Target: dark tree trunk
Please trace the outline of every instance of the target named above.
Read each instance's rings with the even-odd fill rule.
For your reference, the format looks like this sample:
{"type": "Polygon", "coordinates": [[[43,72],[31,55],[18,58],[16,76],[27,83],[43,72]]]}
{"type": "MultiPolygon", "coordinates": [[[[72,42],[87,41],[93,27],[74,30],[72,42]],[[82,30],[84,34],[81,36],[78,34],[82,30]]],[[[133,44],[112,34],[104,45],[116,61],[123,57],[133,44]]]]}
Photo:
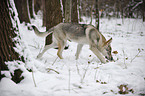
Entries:
{"type": "Polygon", "coordinates": [[[65,16],[64,14],[65,18],[65,22],[71,22],[71,18],[72,8],[72,0],[65,0],[65,16]]]}
{"type": "Polygon", "coordinates": [[[28,0],[29,4],[29,10],[31,19],[32,18],[34,18],[33,11],[32,0],[28,0]]]}
{"type": "Polygon", "coordinates": [[[38,11],[43,9],[42,4],[42,0],[34,0],[34,10],[37,15],[38,11]]]}
{"type": "Polygon", "coordinates": [[[45,0],[42,0],[43,12],[43,26],[46,26],[46,11],[45,4],[45,0]]]}
{"type": "MultiPolygon", "coordinates": [[[[69,21],[73,22],[78,23],[78,17],[77,4],[77,0],[72,0],[72,4],[73,5],[67,7],[69,8],[68,10],[70,10],[70,8],[68,7],[72,7],[71,10],[71,19],[70,17],[71,20],[69,21]]],[[[65,18],[65,13],[66,9],[65,11],[66,7],[65,9],[66,5],[65,7],[66,0],[62,0],[63,7],[63,11],[64,13],[63,14],[65,18]]],[[[65,22],[68,22],[68,20],[65,20],[65,22]]],[[[70,14],[70,12],[67,13],[70,14]]]]}
{"type": "MultiPolygon", "coordinates": [[[[47,30],[60,23],[61,21],[62,23],[62,15],[60,1],[58,0],[45,0],[45,2],[46,6],[45,4],[46,12],[46,30],[47,30]]],[[[52,43],[52,34],[50,34],[50,35],[46,37],[46,41],[45,44],[48,45],[52,43]]]]}
{"type": "MultiPolygon", "coordinates": [[[[0,79],[2,78],[1,71],[4,70],[8,70],[8,68],[6,64],[5,63],[5,62],[10,61],[16,60],[20,60],[19,54],[16,52],[15,51],[13,48],[15,47],[15,43],[13,42],[12,37],[13,39],[16,35],[14,31],[14,27],[13,29],[12,24],[9,12],[8,6],[7,4],[8,0],[0,0],[0,19],[1,17],[0,22],[0,79]]],[[[21,81],[19,77],[17,77],[17,79],[13,80],[17,82],[21,81]]],[[[14,73],[17,74],[15,75],[20,74],[23,72],[18,71],[14,73]]]]}
{"type": "Polygon", "coordinates": [[[28,14],[27,1],[28,0],[14,0],[16,7],[16,8],[18,12],[18,16],[20,20],[20,23],[25,22],[26,23],[30,23],[30,20],[28,14]]]}
{"type": "Polygon", "coordinates": [[[142,9],[143,22],[145,22],[145,0],[143,0],[142,9]]]}
{"type": "Polygon", "coordinates": [[[78,22],[78,18],[77,5],[77,0],[72,0],[72,9],[71,20],[72,18],[71,22],[79,23],[78,22]]]}

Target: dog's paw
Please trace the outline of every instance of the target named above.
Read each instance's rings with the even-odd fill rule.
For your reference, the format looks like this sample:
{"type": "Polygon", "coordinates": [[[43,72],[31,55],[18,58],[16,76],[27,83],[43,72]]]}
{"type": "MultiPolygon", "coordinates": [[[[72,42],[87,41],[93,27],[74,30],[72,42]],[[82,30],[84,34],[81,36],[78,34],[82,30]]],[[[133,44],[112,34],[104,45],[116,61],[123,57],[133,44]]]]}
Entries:
{"type": "Polygon", "coordinates": [[[104,58],[102,61],[101,59],[101,63],[105,64],[107,62],[104,58]]]}

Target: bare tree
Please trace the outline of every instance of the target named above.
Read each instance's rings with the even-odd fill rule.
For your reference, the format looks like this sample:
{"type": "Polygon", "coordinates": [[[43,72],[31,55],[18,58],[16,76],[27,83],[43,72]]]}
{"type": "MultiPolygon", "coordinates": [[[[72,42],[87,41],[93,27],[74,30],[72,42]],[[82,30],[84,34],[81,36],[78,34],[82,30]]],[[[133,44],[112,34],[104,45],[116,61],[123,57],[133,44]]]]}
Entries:
{"type": "MultiPolygon", "coordinates": [[[[58,0],[45,0],[45,2],[46,6],[45,4],[46,12],[46,30],[48,30],[52,27],[58,24],[63,21],[62,17],[61,8],[60,1],[58,0]]],[[[48,45],[52,43],[52,34],[50,34],[50,35],[46,37],[46,40],[45,45],[48,45]]]]}
{"type": "MultiPolygon", "coordinates": [[[[16,41],[15,43],[12,39],[16,36],[15,32],[14,32],[16,28],[13,28],[11,19],[10,17],[14,18],[12,17],[16,14],[15,13],[11,13],[11,17],[9,13],[10,13],[10,12],[8,8],[8,5],[7,5],[9,1],[7,0],[0,0],[0,19],[1,17],[0,22],[0,30],[1,28],[0,33],[0,80],[3,76],[1,75],[1,71],[4,70],[9,70],[6,64],[4,63],[8,61],[19,60],[23,60],[19,55],[14,49],[16,41]]],[[[23,78],[24,77],[20,77],[22,73],[23,72],[19,69],[18,69],[13,72],[15,73],[10,75],[12,75],[12,80],[17,83],[19,83],[23,78]]]]}
{"type": "Polygon", "coordinates": [[[71,0],[73,1],[69,0],[62,0],[63,8],[63,13],[64,11],[63,15],[65,19],[65,22],[73,22],[78,23],[78,14],[77,5],[78,1],[77,3],[78,0],[71,0]],[[67,10],[67,14],[66,12],[67,10]],[[66,9],[66,10],[65,11],[65,9],[66,9]]]}
{"type": "Polygon", "coordinates": [[[43,9],[42,2],[42,0],[34,0],[34,10],[37,15],[38,11],[43,9]]]}
{"type": "Polygon", "coordinates": [[[96,27],[98,30],[99,32],[99,0],[96,0],[96,27]]]}
{"type": "Polygon", "coordinates": [[[72,8],[72,0],[65,0],[65,22],[71,22],[71,14],[72,10],[71,12],[72,8]]]}
{"type": "Polygon", "coordinates": [[[45,4],[45,0],[42,0],[43,12],[43,26],[46,26],[46,11],[45,4]]]}
{"type": "Polygon", "coordinates": [[[77,4],[77,0],[72,0],[72,5],[71,18],[71,22],[79,23],[78,22],[78,17],[77,4]]]}
{"type": "Polygon", "coordinates": [[[16,8],[18,12],[18,16],[20,20],[20,23],[25,22],[26,23],[30,23],[30,19],[28,15],[28,10],[27,5],[28,1],[26,0],[14,0],[16,7],[16,8]]]}
{"type": "Polygon", "coordinates": [[[143,22],[145,22],[145,0],[143,0],[142,9],[143,22]]]}
{"type": "Polygon", "coordinates": [[[28,0],[29,4],[29,10],[31,19],[32,18],[34,18],[33,7],[33,2],[32,1],[34,0],[28,0]]]}

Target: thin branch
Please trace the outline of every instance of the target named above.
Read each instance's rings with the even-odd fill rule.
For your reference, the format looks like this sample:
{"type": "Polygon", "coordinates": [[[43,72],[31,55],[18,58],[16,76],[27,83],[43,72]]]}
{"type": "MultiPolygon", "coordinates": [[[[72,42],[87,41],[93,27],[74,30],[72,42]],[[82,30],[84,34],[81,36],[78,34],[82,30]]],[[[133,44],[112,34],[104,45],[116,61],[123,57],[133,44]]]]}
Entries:
{"type": "Polygon", "coordinates": [[[139,49],[139,51],[131,61],[131,64],[133,60],[138,56],[141,51],[139,49]]]}
{"type": "Polygon", "coordinates": [[[52,64],[53,66],[56,61],[57,61],[58,57],[57,57],[52,64]]]}
{"type": "Polygon", "coordinates": [[[53,71],[57,73],[58,75],[59,73],[59,72],[51,68],[50,68],[45,69],[49,71],[47,72],[53,71]]]}
{"type": "Polygon", "coordinates": [[[76,61],[77,72],[79,76],[81,76],[80,71],[78,66],[78,62],[76,61]]]}
{"type": "Polygon", "coordinates": [[[85,70],[85,71],[81,80],[81,82],[82,84],[85,77],[90,64],[89,60],[88,62],[88,65],[86,69],[85,70]]]}
{"type": "Polygon", "coordinates": [[[125,53],[123,49],[124,61],[125,69],[127,69],[127,66],[125,60],[126,62],[125,53]]]}
{"type": "Polygon", "coordinates": [[[69,69],[69,80],[68,84],[69,82],[68,86],[69,94],[70,92],[70,82],[71,76],[70,67],[69,69]]]}
{"type": "Polygon", "coordinates": [[[35,87],[37,87],[34,76],[33,69],[32,71],[32,76],[35,87]]]}

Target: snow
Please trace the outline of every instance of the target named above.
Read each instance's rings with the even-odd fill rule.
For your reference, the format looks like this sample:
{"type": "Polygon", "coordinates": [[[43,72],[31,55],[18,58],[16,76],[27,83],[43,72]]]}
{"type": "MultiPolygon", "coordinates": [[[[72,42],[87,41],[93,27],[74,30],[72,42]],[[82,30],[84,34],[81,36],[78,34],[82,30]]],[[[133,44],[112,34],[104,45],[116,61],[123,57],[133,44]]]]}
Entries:
{"type": "MultiPolygon", "coordinates": [[[[37,37],[33,30],[28,30],[27,26],[23,23],[19,25],[19,30],[21,38],[20,42],[15,49],[22,55],[25,57],[26,63],[23,63],[19,61],[7,62],[9,68],[12,73],[14,69],[19,68],[23,70],[23,75],[25,79],[20,82],[22,83],[16,84],[10,80],[11,77],[9,72],[3,71],[2,70],[2,74],[6,74],[6,77],[1,80],[0,85],[0,96],[119,96],[121,95],[117,92],[121,90],[118,87],[123,84],[128,86],[128,90],[133,89],[134,93],[130,92],[121,96],[139,96],[139,94],[145,94],[145,51],[144,52],[145,45],[144,40],[145,42],[145,23],[143,23],[141,19],[119,19],[113,18],[109,20],[101,17],[100,22],[100,30],[104,36],[108,39],[113,38],[112,47],[113,51],[117,51],[119,53],[113,55],[115,62],[109,62],[105,64],[101,64],[94,54],[89,50],[89,46],[87,45],[84,46],[78,60],[75,60],[75,53],[77,44],[73,42],[68,42],[69,48],[68,50],[64,50],[63,55],[64,59],[60,60],[57,56],[57,49],[51,49],[46,52],[40,60],[35,58],[42,49],[44,45],[45,38],[37,37]],[[32,76],[32,72],[28,72],[25,68],[34,70],[32,76]],[[36,85],[36,88],[34,84],[35,79],[36,85]],[[34,80],[33,79],[34,74],[34,80]]],[[[40,31],[45,31],[45,27],[41,27],[42,25],[42,19],[41,15],[37,15],[35,20],[33,19],[31,20],[32,24],[37,26],[40,31]]],[[[90,24],[90,18],[83,17],[84,21],[83,23],[90,24]]],[[[94,21],[92,25],[95,25],[94,21]]]]}

